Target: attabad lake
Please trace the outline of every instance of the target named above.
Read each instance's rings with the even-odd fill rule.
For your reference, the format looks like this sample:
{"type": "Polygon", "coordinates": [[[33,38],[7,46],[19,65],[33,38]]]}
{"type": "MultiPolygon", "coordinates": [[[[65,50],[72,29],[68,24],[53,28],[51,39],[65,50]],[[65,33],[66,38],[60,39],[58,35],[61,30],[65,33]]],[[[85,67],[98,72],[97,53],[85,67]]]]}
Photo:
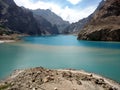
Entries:
{"type": "Polygon", "coordinates": [[[0,79],[3,79],[10,75],[14,70],[19,69],[35,67],[40,67],[40,66],[52,69],[67,69],[72,68],[70,69],[84,70],[88,72],[92,72],[106,77],[114,80],[118,82],[120,82],[120,44],[119,42],[115,42],[91,41],[87,41],[77,40],[77,37],[73,35],[55,35],[51,36],[30,36],[21,38],[23,39],[23,40],[19,42],[9,43],[1,43],[0,46],[0,79]]]}

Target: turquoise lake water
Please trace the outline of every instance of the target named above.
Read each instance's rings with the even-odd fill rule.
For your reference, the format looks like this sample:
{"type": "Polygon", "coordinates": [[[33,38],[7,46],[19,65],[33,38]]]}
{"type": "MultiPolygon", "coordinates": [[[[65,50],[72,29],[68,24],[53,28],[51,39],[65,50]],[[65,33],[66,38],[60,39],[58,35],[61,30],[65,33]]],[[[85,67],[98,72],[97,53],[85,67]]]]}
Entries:
{"type": "Polygon", "coordinates": [[[120,43],[114,42],[98,42],[84,41],[80,41],[75,38],[77,38],[76,36],[68,35],[58,35],[54,36],[50,36],[32,37],[23,37],[24,41],[20,42],[10,43],[6,43],[0,44],[0,78],[2,79],[11,74],[14,70],[19,69],[34,67],[40,67],[40,66],[52,69],[64,69],[69,68],[81,70],[84,70],[88,72],[92,72],[98,74],[99,74],[117,81],[118,82],[120,82],[120,43]]]}

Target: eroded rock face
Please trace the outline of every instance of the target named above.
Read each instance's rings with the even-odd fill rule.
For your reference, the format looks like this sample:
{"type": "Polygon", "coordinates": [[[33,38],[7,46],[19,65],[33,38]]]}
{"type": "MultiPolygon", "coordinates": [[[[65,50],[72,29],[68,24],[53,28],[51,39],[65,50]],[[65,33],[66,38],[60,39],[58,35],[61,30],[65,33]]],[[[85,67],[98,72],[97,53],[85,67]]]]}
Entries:
{"type": "Polygon", "coordinates": [[[37,14],[37,16],[41,16],[51,23],[53,27],[55,25],[58,29],[59,33],[62,33],[65,28],[70,25],[69,22],[65,21],[60,17],[55,14],[55,13],[48,9],[47,10],[39,9],[35,9],[37,10],[32,10],[32,11],[35,17],[37,14]]]}
{"type": "Polygon", "coordinates": [[[90,21],[96,13],[96,11],[97,13],[99,9],[104,5],[105,1],[106,0],[102,0],[97,8],[92,14],[87,17],[82,19],[77,22],[71,24],[66,28],[65,29],[63,32],[65,34],[77,34],[83,29],[86,24],[90,22],[90,21]]]}
{"type": "Polygon", "coordinates": [[[33,34],[37,34],[37,33],[41,34],[41,32],[38,27],[37,24],[37,23],[33,17],[32,12],[31,12],[28,10],[24,10],[20,7],[19,7],[15,4],[13,0],[0,0],[0,20],[2,20],[7,21],[3,23],[3,25],[11,29],[11,30],[18,31],[22,33],[33,34]]]}
{"type": "Polygon", "coordinates": [[[97,10],[89,23],[87,23],[87,24],[79,34],[78,37],[78,39],[87,40],[105,41],[120,41],[120,0],[106,0],[106,1],[103,5],[103,6],[98,9],[100,10],[97,10]]]}
{"type": "Polygon", "coordinates": [[[15,0],[0,0],[0,25],[2,21],[2,25],[7,27],[14,31],[18,31],[18,32],[27,34],[32,35],[45,35],[58,34],[58,30],[57,27],[52,25],[52,24],[42,17],[39,16],[38,19],[36,19],[31,11],[25,8],[17,6],[14,1],[15,0]]]}
{"type": "Polygon", "coordinates": [[[91,15],[86,18],[82,19],[77,22],[71,24],[67,27],[64,29],[63,33],[66,34],[75,34],[79,33],[79,32],[84,26],[88,21],[89,23],[90,18],[91,20],[92,15],[91,15]]]}
{"type": "Polygon", "coordinates": [[[107,28],[99,28],[101,29],[90,32],[85,32],[81,34],[80,33],[78,39],[87,40],[100,41],[120,41],[120,28],[116,29],[112,29],[114,30],[107,28]]]}

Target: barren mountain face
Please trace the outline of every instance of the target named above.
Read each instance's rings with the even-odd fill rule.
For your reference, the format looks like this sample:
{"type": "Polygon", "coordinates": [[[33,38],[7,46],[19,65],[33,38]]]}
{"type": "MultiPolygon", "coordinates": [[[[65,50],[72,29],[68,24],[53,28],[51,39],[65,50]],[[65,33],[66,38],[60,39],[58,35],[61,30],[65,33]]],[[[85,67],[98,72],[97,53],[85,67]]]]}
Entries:
{"type": "Polygon", "coordinates": [[[120,33],[120,0],[106,0],[106,1],[101,8],[98,8],[100,9],[96,11],[96,12],[89,23],[87,23],[87,24],[79,34],[78,37],[78,39],[89,40],[105,41],[120,41],[120,35],[119,37],[120,33]]]}

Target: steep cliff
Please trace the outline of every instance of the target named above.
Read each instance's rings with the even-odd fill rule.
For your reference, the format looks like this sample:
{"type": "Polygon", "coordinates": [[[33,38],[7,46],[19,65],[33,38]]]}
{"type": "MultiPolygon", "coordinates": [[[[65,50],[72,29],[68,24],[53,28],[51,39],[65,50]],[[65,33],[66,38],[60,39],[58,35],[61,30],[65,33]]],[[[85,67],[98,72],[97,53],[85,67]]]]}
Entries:
{"type": "Polygon", "coordinates": [[[65,21],[60,17],[51,11],[52,10],[46,9],[48,10],[40,9],[35,9],[37,10],[32,10],[33,14],[39,16],[43,17],[44,18],[48,21],[54,26],[58,26],[57,27],[59,31],[59,33],[63,33],[62,32],[68,25],[69,27],[69,22],[65,21]]]}
{"type": "Polygon", "coordinates": [[[88,24],[87,22],[87,25],[83,28],[82,32],[81,30],[78,36],[78,39],[87,40],[105,41],[120,41],[120,0],[104,0],[105,2],[101,7],[97,6],[99,7],[97,11],[94,14],[92,18],[88,24]]]}
{"type": "Polygon", "coordinates": [[[66,28],[64,28],[66,29],[62,32],[66,34],[72,34],[70,33],[77,34],[84,28],[84,25],[85,27],[87,23],[89,23],[92,18],[99,9],[104,5],[105,1],[106,0],[102,0],[99,5],[94,12],[87,17],[82,19],[77,22],[71,24],[66,28]]]}
{"type": "Polygon", "coordinates": [[[13,0],[0,0],[0,21],[2,21],[2,25],[7,27],[11,29],[12,30],[17,31],[23,33],[25,33],[31,35],[35,35],[50,34],[58,34],[58,29],[54,26],[50,25],[50,23],[42,17],[41,16],[39,20],[42,20],[38,22],[39,21],[35,19],[32,12],[30,10],[20,7],[19,7],[15,4],[13,0]]]}
{"type": "Polygon", "coordinates": [[[59,33],[58,29],[56,25],[53,25],[48,21],[44,18],[38,15],[33,14],[33,15],[36,20],[38,24],[38,26],[40,29],[42,33],[42,35],[48,35],[55,34],[59,34],[59,33]]]}
{"type": "Polygon", "coordinates": [[[90,18],[91,20],[92,14],[86,18],[82,19],[77,22],[70,24],[68,27],[64,29],[63,33],[66,34],[75,34],[79,33],[80,30],[85,26],[88,21],[89,23],[90,18]]]}
{"type": "Polygon", "coordinates": [[[27,33],[32,35],[35,34],[41,34],[41,32],[38,27],[37,24],[37,23],[33,17],[32,12],[31,12],[28,10],[24,10],[20,7],[19,7],[15,4],[13,0],[0,0],[0,20],[2,20],[7,21],[3,23],[3,25],[15,31],[18,31],[22,33],[27,33]]]}

